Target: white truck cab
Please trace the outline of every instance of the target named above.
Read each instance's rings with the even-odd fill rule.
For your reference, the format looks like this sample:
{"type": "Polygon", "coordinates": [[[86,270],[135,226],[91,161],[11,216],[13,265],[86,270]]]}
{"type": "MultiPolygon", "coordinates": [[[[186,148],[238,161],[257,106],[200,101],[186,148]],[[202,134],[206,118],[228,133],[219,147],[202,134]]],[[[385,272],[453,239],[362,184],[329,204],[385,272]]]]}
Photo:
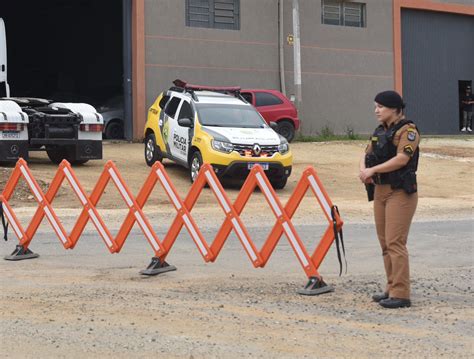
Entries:
{"type": "Polygon", "coordinates": [[[72,164],[83,164],[90,160],[102,159],[102,140],[103,118],[92,105],[81,103],[62,103],[38,98],[10,97],[10,90],[7,80],[7,53],[5,23],[0,17],[0,162],[14,162],[21,158],[28,160],[29,151],[45,151],[52,162],[60,163],[64,158],[72,164]]]}
{"type": "Polygon", "coordinates": [[[28,140],[28,129],[29,117],[16,102],[9,100],[0,100],[0,161],[16,161],[19,157],[28,159],[28,149],[29,145],[28,140]]]}
{"type": "Polygon", "coordinates": [[[0,18],[0,96],[10,97],[10,92],[9,87],[7,79],[7,56],[6,35],[5,26],[4,22],[2,18],[0,18]]]}

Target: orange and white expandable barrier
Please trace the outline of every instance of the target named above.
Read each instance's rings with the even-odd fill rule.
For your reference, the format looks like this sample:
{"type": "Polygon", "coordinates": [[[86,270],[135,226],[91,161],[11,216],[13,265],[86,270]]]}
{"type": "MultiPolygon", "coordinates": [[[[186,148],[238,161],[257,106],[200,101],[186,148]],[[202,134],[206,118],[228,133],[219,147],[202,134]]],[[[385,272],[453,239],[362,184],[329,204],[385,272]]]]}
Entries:
{"type": "MultiPolygon", "coordinates": [[[[215,262],[225,242],[232,231],[236,234],[254,267],[264,267],[283,234],[286,236],[297,258],[309,279],[308,284],[298,293],[309,295],[319,294],[334,290],[323,281],[318,269],[333,242],[342,240],[342,221],[336,208],[332,203],[314,169],[309,166],[303,173],[288,202],[283,206],[261,167],[253,166],[234,203],[231,202],[214,172],[211,165],[204,164],[186,197],[182,200],[162,164],[158,162],[154,164],[143,186],[135,198],[112,161],[108,161],[89,197],[84,190],[67,160],[62,162],[46,193],[42,191],[24,160],[20,158],[0,198],[1,207],[16,236],[20,241],[13,254],[4,258],[10,260],[17,260],[38,257],[28,248],[40,224],[45,216],[65,249],[73,249],[90,219],[111,253],[119,253],[136,221],[154,252],[154,257],[147,269],[139,273],[147,275],[153,275],[176,269],[165,261],[183,226],[187,229],[198,250],[206,262],[215,262]],[[323,236],[312,254],[309,254],[291,221],[294,214],[309,188],[313,193],[329,224],[323,236]],[[275,223],[263,246],[258,250],[240,217],[245,206],[256,187],[260,188],[275,217],[275,223]],[[206,241],[190,213],[206,184],[210,187],[225,215],[225,219],[211,244],[206,241]],[[143,210],[144,206],[157,183],[161,185],[176,211],[176,216],[163,240],[158,237],[143,210]],[[98,212],[96,206],[110,180],[114,184],[127,206],[129,211],[120,229],[114,238],[98,212]],[[66,232],[51,204],[65,178],[79,200],[83,209],[70,233],[66,232]],[[38,208],[26,230],[24,230],[9,202],[20,177],[24,178],[38,203],[38,208]]],[[[341,264],[339,249],[337,244],[338,257],[341,264]]]]}

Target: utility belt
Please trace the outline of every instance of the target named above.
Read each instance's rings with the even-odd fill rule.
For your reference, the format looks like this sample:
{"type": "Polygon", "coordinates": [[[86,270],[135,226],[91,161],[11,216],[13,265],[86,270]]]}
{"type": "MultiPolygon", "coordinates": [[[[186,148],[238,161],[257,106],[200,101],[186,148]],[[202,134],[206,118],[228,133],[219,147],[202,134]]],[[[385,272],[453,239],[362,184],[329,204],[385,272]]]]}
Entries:
{"type": "Polygon", "coordinates": [[[384,173],[380,174],[376,173],[372,178],[375,184],[379,185],[390,184],[390,181],[388,173],[384,173]]]}

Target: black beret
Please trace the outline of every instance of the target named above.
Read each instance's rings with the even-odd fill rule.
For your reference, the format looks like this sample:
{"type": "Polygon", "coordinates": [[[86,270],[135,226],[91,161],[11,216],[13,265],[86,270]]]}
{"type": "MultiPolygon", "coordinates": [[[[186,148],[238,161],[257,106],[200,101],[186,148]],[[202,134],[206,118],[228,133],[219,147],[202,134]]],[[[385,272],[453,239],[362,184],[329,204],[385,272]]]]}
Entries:
{"type": "Polygon", "coordinates": [[[374,101],[383,106],[390,108],[402,109],[406,107],[401,97],[397,92],[393,91],[384,91],[379,93],[375,96],[375,97],[374,101]]]}

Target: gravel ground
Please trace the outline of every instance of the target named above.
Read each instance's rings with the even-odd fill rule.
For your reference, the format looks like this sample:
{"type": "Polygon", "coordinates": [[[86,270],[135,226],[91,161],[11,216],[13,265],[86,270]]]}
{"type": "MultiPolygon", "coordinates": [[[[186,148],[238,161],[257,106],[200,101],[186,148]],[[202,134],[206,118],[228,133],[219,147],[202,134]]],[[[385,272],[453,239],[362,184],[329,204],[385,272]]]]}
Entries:
{"type": "MultiPolygon", "coordinates": [[[[412,229],[412,238],[416,238],[409,249],[411,254],[413,305],[411,309],[387,310],[370,301],[371,294],[380,290],[383,280],[383,268],[372,226],[364,223],[346,225],[346,238],[349,266],[348,274],[339,277],[335,251],[331,250],[321,268],[327,282],[335,287],[335,292],[315,297],[298,296],[295,291],[305,284],[305,277],[287,241],[283,240],[265,269],[253,270],[236,237],[230,237],[219,260],[213,264],[204,264],[191,240],[184,233],[179,237],[169,259],[179,270],[156,277],[140,277],[137,272],[148,263],[152,252],[140,232],[135,230],[120,255],[107,255],[105,246],[93,231],[86,231],[80,243],[73,251],[64,251],[58,240],[43,231],[31,248],[41,254],[39,259],[14,263],[4,261],[0,262],[2,293],[0,300],[2,351],[6,357],[109,357],[220,358],[237,357],[256,358],[373,357],[446,357],[469,358],[473,353],[472,267],[472,221],[417,222],[412,229]],[[459,236],[453,237],[452,230],[457,229],[459,236]],[[453,241],[459,241],[454,249],[453,241]]],[[[298,226],[298,230],[304,239],[322,231],[322,226],[298,226]]],[[[254,238],[263,237],[271,228],[251,227],[250,232],[254,238]]],[[[14,243],[2,244],[0,254],[6,255],[14,243]]],[[[203,232],[206,238],[211,238],[215,230],[208,228],[203,232]]]]}

